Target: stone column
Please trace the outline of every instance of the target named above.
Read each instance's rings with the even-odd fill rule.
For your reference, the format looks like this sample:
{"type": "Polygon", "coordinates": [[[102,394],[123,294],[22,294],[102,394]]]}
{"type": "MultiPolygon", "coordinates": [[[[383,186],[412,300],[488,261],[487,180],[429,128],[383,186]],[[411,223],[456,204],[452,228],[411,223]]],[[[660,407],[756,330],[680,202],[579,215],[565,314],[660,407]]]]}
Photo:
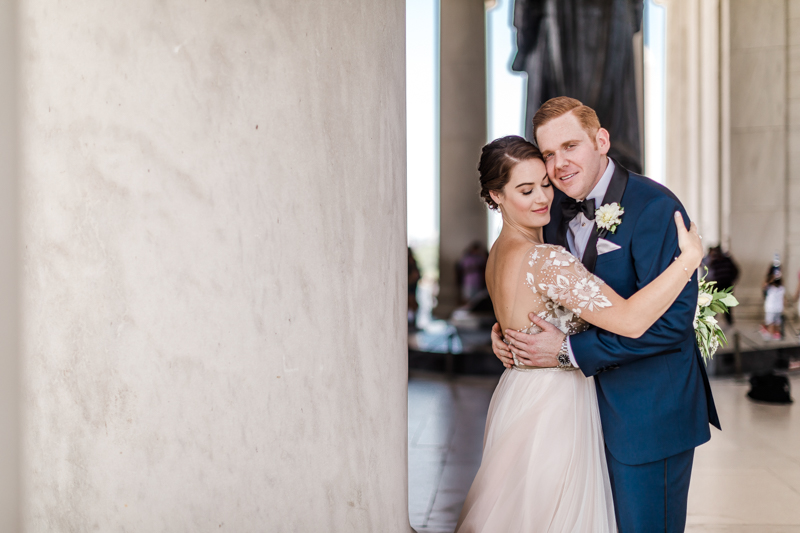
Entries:
{"type": "Polygon", "coordinates": [[[730,250],[731,234],[731,99],[730,74],[731,70],[730,13],[730,0],[720,0],[719,47],[720,52],[719,97],[719,120],[720,178],[720,242],[725,250],[730,250]]]}
{"type": "Polygon", "coordinates": [[[20,432],[19,384],[20,370],[18,334],[19,324],[19,299],[18,295],[19,277],[18,204],[18,120],[17,113],[18,55],[16,22],[17,18],[16,1],[0,3],[0,429],[0,532],[15,532],[20,530],[19,513],[20,496],[19,492],[20,432]]]}
{"type": "Polygon", "coordinates": [[[714,245],[720,242],[720,188],[721,184],[719,126],[720,119],[719,0],[664,0],[660,3],[666,7],[666,46],[667,52],[666,81],[666,147],[665,184],[677,194],[684,204],[690,216],[697,224],[706,244],[714,245]]]}
{"type": "MultiPolygon", "coordinates": [[[[737,314],[757,318],[763,316],[763,298],[761,287],[774,253],[781,253],[788,282],[795,278],[797,264],[794,258],[787,262],[787,227],[789,213],[797,207],[798,192],[793,188],[795,202],[791,201],[788,188],[787,147],[788,133],[787,106],[787,28],[790,24],[785,0],[766,0],[762,1],[730,0],[728,5],[730,20],[729,42],[724,45],[730,47],[730,186],[731,193],[730,250],[742,269],[736,295],[743,303],[737,314]]],[[[787,284],[792,289],[795,283],[787,284]]]]}
{"type": "Polygon", "coordinates": [[[351,3],[148,0],[133,2],[23,0],[20,17],[23,66],[22,206],[25,397],[24,523],[26,531],[288,531],[407,532],[407,411],[404,1],[396,0],[351,3]]]}
{"type": "Polygon", "coordinates": [[[699,60],[698,71],[699,94],[698,101],[699,134],[698,138],[699,204],[697,212],[698,225],[706,245],[719,244],[721,240],[720,221],[721,213],[720,128],[720,48],[719,44],[720,10],[719,0],[702,0],[698,7],[699,26],[698,31],[698,56],[699,60]]]}
{"type": "Polygon", "coordinates": [[[783,0],[663,0],[667,13],[667,182],[684,202],[691,216],[698,221],[705,243],[727,245],[742,270],[736,292],[742,304],[736,312],[738,317],[761,318],[763,311],[762,284],[775,251],[781,255],[786,285],[791,294],[797,286],[797,271],[800,266],[800,68],[794,58],[800,57],[800,4],[783,0]]]}
{"type": "Polygon", "coordinates": [[[793,1],[788,3],[788,15],[786,19],[787,41],[788,98],[787,115],[787,164],[788,192],[787,197],[788,219],[788,236],[786,264],[787,279],[786,283],[788,291],[795,291],[799,282],[798,277],[798,269],[800,269],[800,2],[793,1]]]}
{"type": "Polygon", "coordinates": [[[487,239],[487,211],[479,196],[479,186],[477,168],[481,150],[487,139],[485,32],[485,5],[483,0],[440,0],[440,54],[440,191],[439,304],[435,312],[440,316],[447,317],[458,304],[460,292],[456,282],[455,266],[461,255],[470,243],[477,240],[485,244],[487,239]]]}

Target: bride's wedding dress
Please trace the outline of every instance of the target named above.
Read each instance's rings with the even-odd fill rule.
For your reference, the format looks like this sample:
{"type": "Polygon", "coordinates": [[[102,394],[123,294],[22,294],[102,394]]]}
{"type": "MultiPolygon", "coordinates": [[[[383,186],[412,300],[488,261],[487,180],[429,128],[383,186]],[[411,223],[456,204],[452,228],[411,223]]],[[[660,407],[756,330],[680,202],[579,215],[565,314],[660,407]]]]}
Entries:
{"type": "MultiPolygon", "coordinates": [[[[460,533],[483,532],[507,532],[600,533],[617,532],[594,381],[575,369],[540,369],[522,366],[518,363],[505,371],[492,397],[486,424],[482,462],[465,502],[456,531],[460,533]]],[[[560,247],[549,245],[536,245],[527,253],[523,264],[513,314],[533,312],[568,334],[583,332],[589,325],[579,317],[583,309],[600,309],[612,305],[598,289],[603,282],[585,269],[577,259],[560,247]]],[[[535,326],[530,326],[526,332],[541,331],[535,326]]]]}

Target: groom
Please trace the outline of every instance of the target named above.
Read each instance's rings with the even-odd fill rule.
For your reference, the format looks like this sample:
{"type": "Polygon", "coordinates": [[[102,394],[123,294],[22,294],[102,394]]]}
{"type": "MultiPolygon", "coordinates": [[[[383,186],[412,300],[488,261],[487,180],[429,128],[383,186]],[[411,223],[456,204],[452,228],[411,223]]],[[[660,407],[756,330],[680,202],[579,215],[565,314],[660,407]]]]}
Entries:
{"type": "MultiPolygon", "coordinates": [[[[544,330],[536,336],[505,330],[510,345],[503,343],[497,323],[492,334],[494,352],[506,365],[513,364],[509,350],[525,365],[555,368],[565,356],[587,376],[594,376],[606,447],[606,455],[620,533],[684,532],[694,448],[710,439],[709,423],[720,427],[705,368],[696,344],[693,323],[698,294],[696,273],[672,306],[645,334],[636,339],[622,337],[597,328],[567,337],[553,326],[532,314],[530,319],[544,330]]],[[[680,254],[673,214],[679,209],[688,225],[689,220],[679,200],[666,188],[642,176],[627,171],[607,156],[610,146],[609,133],[601,127],[594,111],[573,98],[559,97],[545,102],[533,117],[534,136],[543,155],[550,181],[557,187],[551,209],[551,219],[544,232],[546,242],[567,247],[588,268],[626,299],[659,275],[680,254]],[[595,210],[616,202],[624,211],[615,227],[595,218],[595,210]]]]}

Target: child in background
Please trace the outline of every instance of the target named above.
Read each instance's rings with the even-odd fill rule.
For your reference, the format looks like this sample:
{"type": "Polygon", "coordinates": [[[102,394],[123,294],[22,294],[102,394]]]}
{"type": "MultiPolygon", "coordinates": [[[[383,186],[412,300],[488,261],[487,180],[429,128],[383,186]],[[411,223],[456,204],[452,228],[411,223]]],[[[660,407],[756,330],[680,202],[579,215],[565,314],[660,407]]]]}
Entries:
{"type": "Polygon", "coordinates": [[[782,278],[781,271],[776,268],[771,268],[764,286],[765,302],[764,300],[765,322],[761,329],[762,336],[766,339],[782,340],[781,332],[782,318],[784,307],[785,288],[782,284],[782,278]]]}

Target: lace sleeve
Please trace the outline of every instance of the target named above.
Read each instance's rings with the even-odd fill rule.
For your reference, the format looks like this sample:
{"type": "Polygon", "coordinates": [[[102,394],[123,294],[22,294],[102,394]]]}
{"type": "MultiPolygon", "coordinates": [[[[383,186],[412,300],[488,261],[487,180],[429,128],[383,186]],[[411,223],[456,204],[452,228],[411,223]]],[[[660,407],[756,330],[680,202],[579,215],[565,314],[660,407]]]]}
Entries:
{"type": "Polygon", "coordinates": [[[559,246],[542,245],[535,246],[529,254],[526,269],[526,285],[532,290],[579,316],[585,311],[595,311],[613,306],[603,291],[604,282],[586,269],[578,259],[559,246]]]}

